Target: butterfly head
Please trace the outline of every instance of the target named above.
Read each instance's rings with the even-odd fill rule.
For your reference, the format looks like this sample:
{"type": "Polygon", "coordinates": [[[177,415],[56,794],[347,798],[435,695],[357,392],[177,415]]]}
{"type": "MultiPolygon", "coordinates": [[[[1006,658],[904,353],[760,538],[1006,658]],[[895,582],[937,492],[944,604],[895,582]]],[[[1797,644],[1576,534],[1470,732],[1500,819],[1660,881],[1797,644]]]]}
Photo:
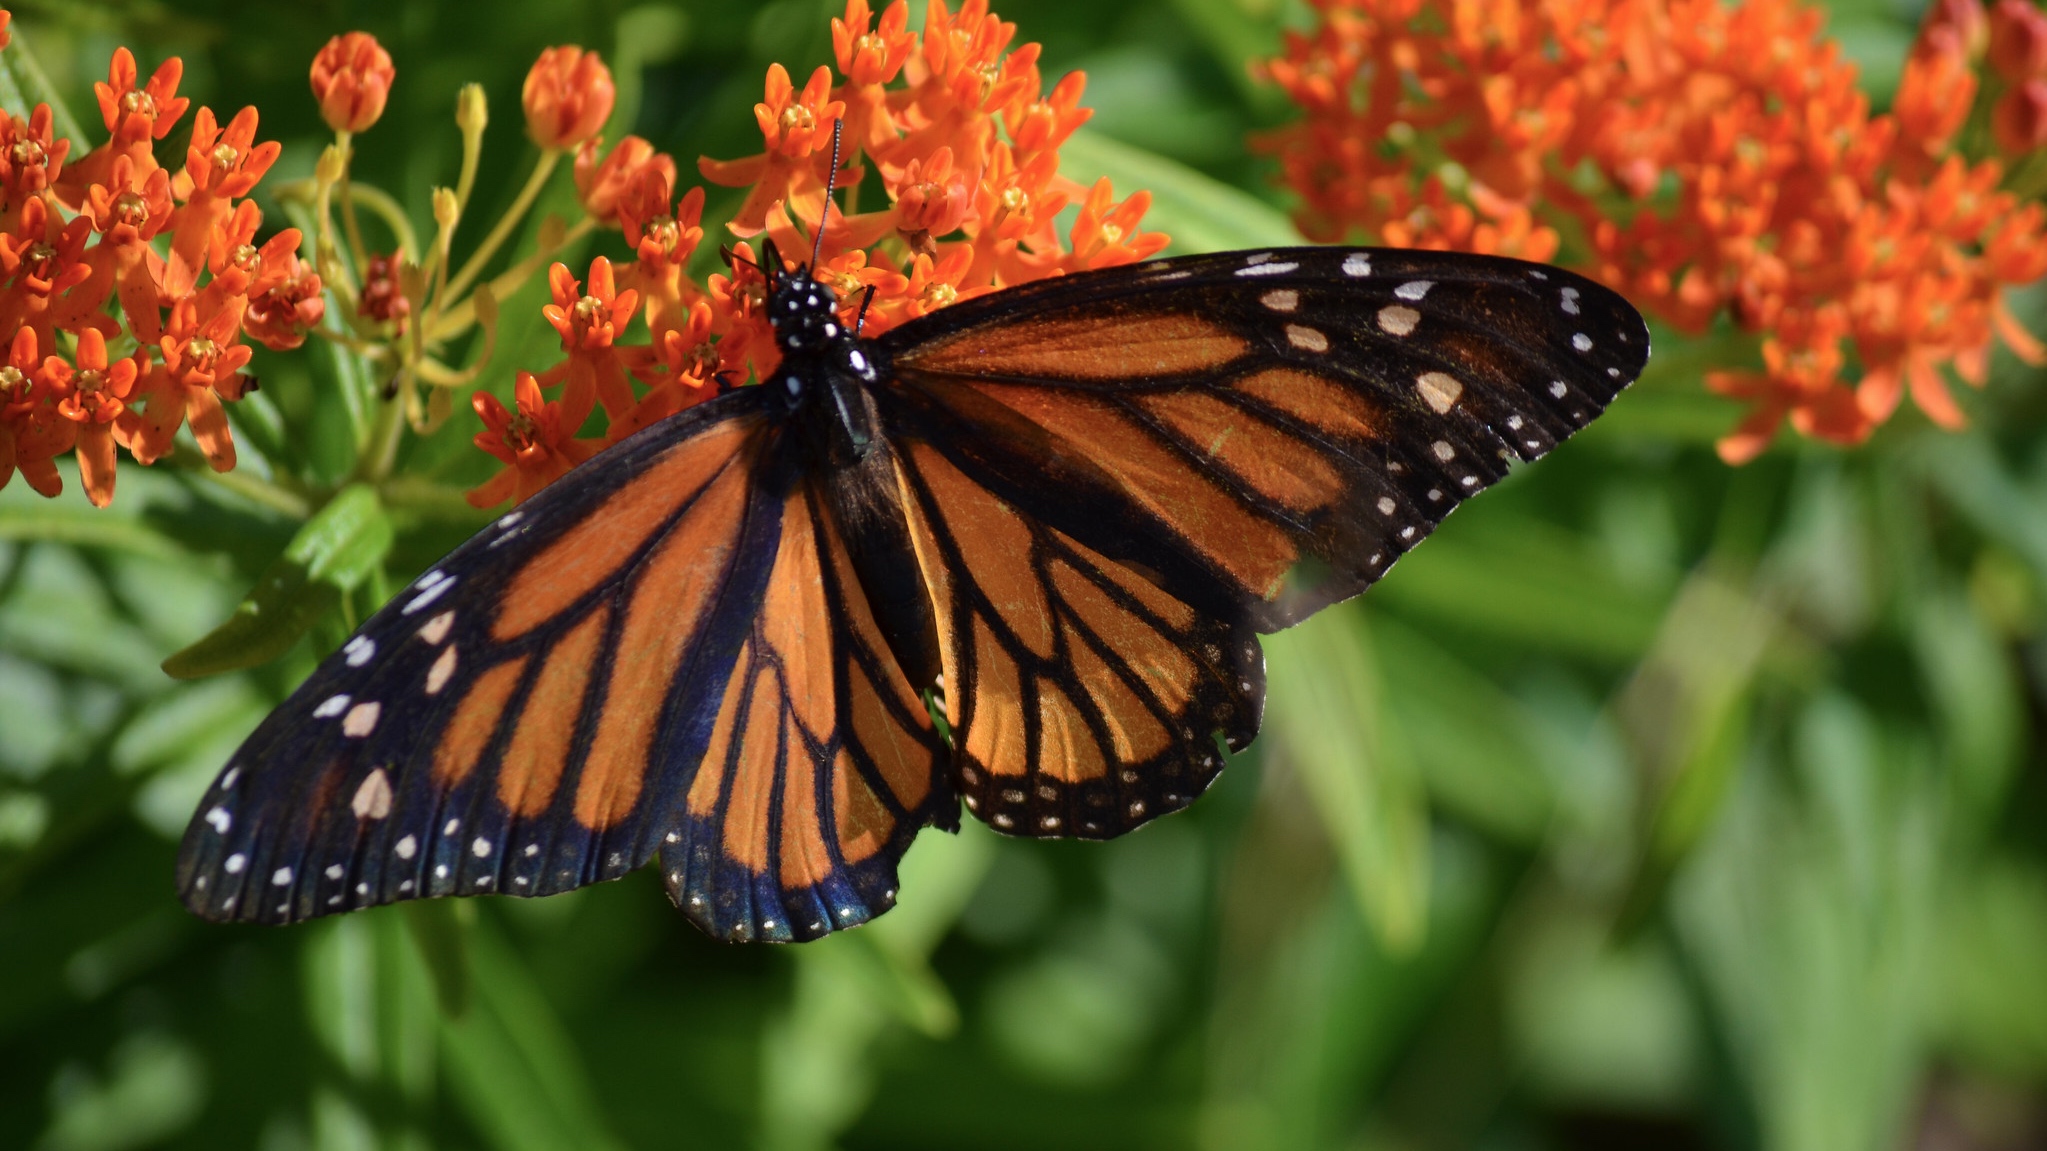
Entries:
{"type": "Polygon", "coordinates": [[[813,277],[808,267],[785,269],[773,243],[769,240],[764,249],[763,269],[768,281],[767,312],[779,349],[784,357],[812,357],[849,336],[838,315],[838,302],[831,288],[813,277]]]}

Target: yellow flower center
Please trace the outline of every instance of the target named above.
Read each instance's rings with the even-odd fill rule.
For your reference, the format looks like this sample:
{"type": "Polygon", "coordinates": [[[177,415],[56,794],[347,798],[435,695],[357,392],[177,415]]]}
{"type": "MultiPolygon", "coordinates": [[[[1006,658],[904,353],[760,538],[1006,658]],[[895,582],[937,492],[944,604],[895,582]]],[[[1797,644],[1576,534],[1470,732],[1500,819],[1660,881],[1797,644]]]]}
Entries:
{"type": "Polygon", "coordinates": [[[123,113],[140,114],[153,119],[158,111],[155,101],[146,91],[137,90],[124,93],[119,102],[123,113]]]}
{"type": "Polygon", "coordinates": [[[974,69],[980,81],[980,98],[985,101],[993,90],[1000,76],[1000,70],[994,63],[988,63],[974,69]]]}
{"type": "Polygon", "coordinates": [[[1000,197],[1000,205],[1006,213],[1019,213],[1025,211],[1030,203],[1030,197],[1028,193],[1016,186],[1011,186],[1003,191],[1000,197]]]}
{"type": "Polygon", "coordinates": [[[779,118],[779,126],[785,138],[797,134],[807,134],[816,128],[816,115],[808,108],[800,104],[793,104],[782,112],[779,118]]]}
{"type": "Polygon", "coordinates": [[[855,44],[855,54],[876,53],[885,54],[887,46],[883,38],[876,33],[870,32],[859,37],[855,44]]]}
{"type": "Polygon", "coordinates": [[[673,252],[680,238],[680,227],[674,219],[666,217],[649,222],[645,227],[644,233],[647,238],[652,240],[662,252],[673,252]]]}
{"type": "Polygon", "coordinates": [[[576,320],[585,326],[594,324],[606,317],[605,303],[593,296],[584,295],[573,306],[573,314],[576,320]]]}
{"type": "Polygon", "coordinates": [[[951,305],[958,299],[958,292],[951,284],[940,281],[929,284],[921,294],[920,299],[927,308],[935,309],[951,305]]]}
{"type": "Polygon", "coordinates": [[[720,367],[720,358],[715,348],[708,342],[699,344],[692,349],[685,362],[684,372],[704,379],[708,378],[720,367]]]}
{"type": "Polygon", "coordinates": [[[194,359],[203,362],[210,361],[218,352],[218,345],[210,339],[202,336],[197,336],[190,339],[187,344],[187,351],[194,359]]]}
{"type": "Polygon", "coordinates": [[[1103,246],[1112,246],[1118,243],[1123,239],[1125,234],[1124,229],[1114,224],[1104,222],[1100,228],[1103,246]]]}
{"type": "Polygon", "coordinates": [[[19,400],[26,397],[28,378],[20,369],[11,365],[0,366],[0,396],[4,396],[12,400],[19,400]]]}
{"type": "Polygon", "coordinates": [[[237,163],[240,153],[232,146],[224,142],[217,145],[211,154],[211,160],[216,167],[224,169],[231,168],[237,163]]]}
{"type": "Polygon", "coordinates": [[[23,167],[39,166],[46,162],[47,154],[38,141],[26,139],[16,142],[10,151],[10,157],[15,165],[23,167]]]}
{"type": "Polygon", "coordinates": [[[94,369],[82,369],[74,376],[74,385],[80,396],[93,396],[99,393],[105,385],[105,375],[102,371],[94,369]]]}
{"type": "Polygon", "coordinates": [[[524,454],[535,446],[536,425],[534,420],[523,411],[516,411],[511,415],[504,438],[505,444],[518,454],[524,454]]]}
{"type": "Polygon", "coordinates": [[[139,228],[148,221],[149,215],[148,203],[140,194],[131,190],[122,193],[113,201],[112,214],[117,223],[139,228]]]}
{"type": "Polygon", "coordinates": [[[57,252],[53,245],[46,242],[39,241],[30,245],[27,251],[28,262],[39,266],[44,265],[56,258],[57,252]]]}
{"type": "Polygon", "coordinates": [[[253,271],[260,265],[259,250],[251,244],[243,244],[236,247],[231,257],[233,264],[246,271],[253,271]]]}

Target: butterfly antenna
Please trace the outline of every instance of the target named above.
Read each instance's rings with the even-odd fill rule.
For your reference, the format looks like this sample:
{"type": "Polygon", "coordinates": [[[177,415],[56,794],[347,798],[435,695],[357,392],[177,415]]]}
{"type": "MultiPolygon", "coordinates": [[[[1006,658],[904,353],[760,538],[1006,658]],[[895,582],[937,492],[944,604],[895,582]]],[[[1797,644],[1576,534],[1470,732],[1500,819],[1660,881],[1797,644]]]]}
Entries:
{"type": "Polygon", "coordinates": [[[866,288],[856,320],[855,337],[859,336],[864,326],[865,317],[876,291],[876,286],[871,284],[866,288]]]}
{"type": "Polygon", "coordinates": [[[814,273],[819,264],[823,235],[830,214],[835,187],[835,182],[840,163],[843,117],[834,121],[832,142],[831,165],[828,175],[822,214],[814,239],[813,253],[809,271],[814,273]]]}

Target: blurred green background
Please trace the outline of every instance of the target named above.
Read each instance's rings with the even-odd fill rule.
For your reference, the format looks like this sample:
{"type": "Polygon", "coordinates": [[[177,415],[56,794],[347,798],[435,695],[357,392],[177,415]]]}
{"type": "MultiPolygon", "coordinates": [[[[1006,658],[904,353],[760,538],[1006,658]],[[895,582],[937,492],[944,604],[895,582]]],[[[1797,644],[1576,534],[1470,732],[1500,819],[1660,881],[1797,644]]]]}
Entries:
{"type": "MultiPolygon", "coordinates": [[[[1791,441],[1739,471],[1711,451],[1736,414],[1701,391],[1698,375],[1745,345],[1660,336],[1651,372],[1590,431],[1463,511],[1371,594],[1271,641],[1268,731],[1196,807],[1106,846],[929,833],[907,860],[902,905],[874,926],[799,948],[725,947],[690,929],[647,874],[545,901],[486,899],[369,912],[286,930],[205,926],[173,898],[173,847],[197,795],[245,733],[346,630],[339,613],[277,665],[191,684],[170,681],[157,664],[221,620],[296,530],[297,520],[186,470],[124,466],[114,508],[90,510],[75,481],[52,503],[16,483],[0,493],[0,1147],[68,1151],[155,1147],[298,1149],[809,1148],[2022,1148],[2047,1147],[2047,783],[2035,721],[2047,696],[2047,388],[2001,353],[1966,434],[1942,435],[1908,412],[1854,453],[1791,441]]],[[[622,86],[612,136],[633,129],[681,160],[750,153],[763,68],[827,62],[832,5],[418,0],[376,4],[62,0],[15,7],[18,29],[78,111],[115,45],[187,61],[185,94],[224,110],[254,102],[285,155],[265,188],[308,173],[326,136],[305,86],[308,60],[329,34],[361,27],[380,37],[400,69],[390,112],[359,144],[358,177],[392,190],[424,227],[430,187],[454,180],[456,87],[482,81],[494,108],[475,218],[490,220],[531,164],[516,111],[520,79],[543,45],[574,41],[604,52],[622,86]]],[[[1065,150],[1067,174],[1155,192],[1149,223],[1187,252],[1285,241],[1284,205],[1243,141],[1288,111],[1244,69],[1305,13],[1278,0],[1014,0],[998,10],[1043,47],[1046,77],[1085,68],[1095,122],[1065,150]]],[[[258,358],[268,408],[237,410],[242,440],[345,474],[348,443],[329,443],[334,366],[316,353],[258,358]]],[[[1830,23],[1884,104],[1918,14],[1883,0],[1841,0],[1830,23]]],[[[406,580],[481,521],[455,500],[397,501],[388,579],[406,580]]],[[[492,387],[555,358],[537,285],[511,301],[492,387]]],[[[451,490],[489,474],[465,410],[405,463],[451,490]]],[[[2016,311],[2047,332],[2047,306],[2029,293],[2016,311]]],[[[724,219],[732,193],[714,189],[706,223],[724,219]]]]}

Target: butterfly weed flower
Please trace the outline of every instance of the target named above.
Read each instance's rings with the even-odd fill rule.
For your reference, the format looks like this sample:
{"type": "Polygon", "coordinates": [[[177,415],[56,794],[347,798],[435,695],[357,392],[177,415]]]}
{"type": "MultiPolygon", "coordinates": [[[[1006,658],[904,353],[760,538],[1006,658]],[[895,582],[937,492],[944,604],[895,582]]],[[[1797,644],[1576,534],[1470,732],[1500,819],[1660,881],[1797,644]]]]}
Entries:
{"type": "MultiPolygon", "coordinates": [[[[189,427],[209,467],[224,472],[235,465],[235,445],[222,405],[244,395],[249,351],[243,342],[251,294],[274,291],[297,273],[298,231],[281,229],[257,244],[262,215],[249,198],[278,156],[278,144],[259,140],[258,112],[245,107],[223,124],[209,107],[196,109],[180,166],[165,167],[155,149],[178,128],[192,102],[178,93],[183,63],[167,58],[144,80],[131,51],[119,47],[94,92],[107,138],[79,157],[74,141],[54,138],[52,108],[38,104],[25,119],[0,113],[0,335],[9,351],[0,387],[0,487],[19,471],[38,493],[53,497],[62,490],[55,459],[75,451],[86,495],[97,506],[111,502],[120,451],[147,465],[168,456],[181,429],[189,427]]],[[[296,324],[318,322],[317,281],[293,309],[296,324]]]]}
{"type": "Polygon", "coordinates": [[[374,125],[383,113],[397,71],[389,52],[370,34],[358,31],[332,37],[315,57],[310,76],[311,89],[326,123],[336,132],[359,133],[374,125]]]}
{"type": "Polygon", "coordinates": [[[2029,46],[2039,12],[2021,0],[2003,0],[1987,17],[1976,0],[1945,0],[1929,8],[1889,113],[1874,114],[1839,46],[1822,35],[1820,12],[1791,0],[1596,0],[1562,7],[1528,0],[1460,0],[1438,7],[1397,0],[1316,0],[1316,26],[1289,36],[1282,55],[1262,67],[1303,112],[1298,122],[1262,139],[1301,202],[1296,219],[1312,239],[1373,234],[1392,244],[1550,258],[1570,235],[1576,262],[1682,332],[1701,333],[1724,318],[1749,335],[1760,366],[1708,373],[1708,388],[1746,403],[1749,413],[1719,446],[1731,463],[1754,458],[1787,420],[1799,433],[1853,445],[1889,419],[1906,395],[1935,424],[1957,427],[1964,417],[1948,390],[1949,375],[1980,385],[1993,338],[2037,361],[2040,345],[2010,318],[2002,293],[2047,271],[2047,240],[2038,209],[2007,185],[2002,160],[1963,149],[1980,97],[1997,101],[1992,121],[2008,160],[2026,161],[2040,124],[2022,81],[2036,77],[2029,46]],[[1989,82],[1978,68],[1986,46],[1993,66],[1989,82]]]}
{"type": "MultiPolygon", "coordinates": [[[[594,260],[582,282],[566,264],[553,265],[547,319],[562,336],[565,361],[534,377],[539,388],[561,387],[562,418],[603,409],[603,428],[579,433],[585,446],[602,446],[716,394],[718,385],[766,378],[780,359],[762,304],[764,286],[753,241],[770,238],[784,254],[808,254],[822,224],[818,278],[834,289],[845,325],[874,336],[921,314],[1013,284],[1145,259],[1164,248],[1167,237],[1141,229],[1148,193],[1118,197],[1106,181],[1085,188],[1058,175],[1058,148],[1091,114],[1081,104],[1086,78],[1076,71],[1046,89],[1034,43],[1011,48],[1016,29],[975,0],[954,11],[941,1],[929,5],[922,33],[910,30],[907,4],[895,2],[877,16],[864,0],[851,0],[831,26],[834,64],[814,70],[800,86],[781,64],[770,65],[754,112],[762,151],[735,159],[699,158],[698,173],[711,184],[746,190],[724,230],[737,238],[729,269],[698,282],[685,269],[704,236],[702,188],[680,189],[673,160],[630,135],[607,150],[595,135],[578,144],[573,168],[587,226],[620,227],[636,258],[626,265],[594,260]],[[868,172],[876,174],[886,204],[858,204],[868,172]],[[1079,215],[1062,236],[1056,219],[1071,204],[1079,215]],[[830,172],[834,130],[840,133],[840,173],[830,172]],[[824,193],[833,182],[843,191],[827,216],[824,193]],[[636,298],[637,317],[622,310],[636,298]]],[[[507,469],[469,495],[481,507],[539,490],[521,477],[546,474],[493,449],[507,469]]]]}

